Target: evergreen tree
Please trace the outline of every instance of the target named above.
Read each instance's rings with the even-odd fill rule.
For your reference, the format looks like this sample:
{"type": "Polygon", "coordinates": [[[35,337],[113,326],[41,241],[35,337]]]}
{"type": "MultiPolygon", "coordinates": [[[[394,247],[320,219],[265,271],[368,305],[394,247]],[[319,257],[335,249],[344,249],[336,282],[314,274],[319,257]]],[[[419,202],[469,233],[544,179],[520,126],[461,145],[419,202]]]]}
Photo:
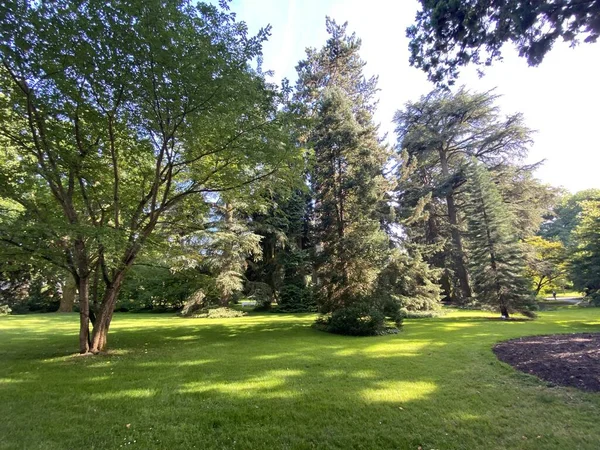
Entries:
{"type": "Polygon", "coordinates": [[[474,289],[479,303],[499,309],[502,315],[507,318],[514,310],[530,315],[533,305],[528,281],[525,277],[524,259],[516,231],[512,224],[512,218],[488,172],[482,164],[472,161],[468,170],[469,181],[467,185],[469,196],[467,210],[471,273],[474,289]]]}
{"type": "Polygon", "coordinates": [[[299,79],[296,99],[302,103],[305,115],[310,119],[306,137],[309,145],[314,151],[314,164],[310,177],[314,198],[315,241],[317,246],[315,265],[316,284],[321,310],[325,312],[345,307],[357,299],[370,297],[375,287],[377,278],[387,259],[389,244],[381,225],[380,207],[383,202],[388,184],[382,172],[389,157],[389,151],[379,140],[372,116],[375,107],[376,77],[366,78],[363,72],[365,62],[360,59],[359,53],[361,42],[355,35],[346,33],[346,24],[340,26],[328,18],[327,27],[330,36],[322,50],[308,49],[306,59],[298,64],[299,79]]]}
{"type": "Polygon", "coordinates": [[[352,110],[353,104],[343,91],[334,87],[326,89],[312,137],[315,152],[314,185],[315,196],[316,234],[321,247],[316,259],[316,269],[321,305],[326,312],[345,306],[353,299],[370,295],[380,270],[386,259],[388,244],[377,214],[377,206],[385,194],[385,180],[381,174],[386,155],[377,139],[375,126],[364,127],[356,120],[352,110]]]}
{"type": "Polygon", "coordinates": [[[600,199],[583,201],[580,203],[581,213],[578,226],[574,230],[571,240],[577,243],[573,252],[570,269],[575,288],[585,292],[591,299],[594,304],[600,305],[600,199]]]}
{"type": "Polygon", "coordinates": [[[438,255],[437,262],[445,265],[446,277],[453,277],[452,283],[446,282],[446,294],[460,301],[473,296],[463,240],[464,221],[462,191],[466,179],[462,167],[472,157],[490,167],[506,166],[525,157],[531,133],[524,125],[521,113],[504,117],[495,103],[498,96],[490,92],[472,93],[463,88],[454,93],[436,90],[416,102],[407,103],[404,109],[397,112],[394,119],[399,139],[398,150],[403,151],[402,164],[415,166],[408,180],[400,182],[397,190],[400,208],[413,206],[420,197],[431,195],[432,201],[429,205],[431,222],[427,224],[429,239],[448,240],[443,255],[438,255]]]}

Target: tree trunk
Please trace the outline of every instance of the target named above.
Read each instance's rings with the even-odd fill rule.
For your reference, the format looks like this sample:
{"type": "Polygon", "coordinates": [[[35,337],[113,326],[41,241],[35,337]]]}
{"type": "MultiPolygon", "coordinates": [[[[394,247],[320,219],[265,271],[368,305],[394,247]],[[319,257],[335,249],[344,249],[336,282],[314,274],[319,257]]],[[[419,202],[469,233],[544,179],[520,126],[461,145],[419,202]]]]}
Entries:
{"type": "Polygon", "coordinates": [[[79,298],[80,320],[80,328],[79,339],[80,353],[83,354],[88,353],[90,349],[89,342],[89,278],[85,277],[80,277],[79,282],[79,298]]]}
{"type": "Polygon", "coordinates": [[[95,319],[91,343],[90,352],[97,354],[106,350],[107,336],[115,307],[125,274],[126,269],[123,269],[115,275],[114,279],[110,286],[107,287],[104,293],[103,300],[95,319]]]}
{"type": "MultiPolygon", "coordinates": [[[[449,220],[451,227],[451,236],[454,249],[453,256],[455,267],[455,272],[458,279],[460,298],[464,299],[472,297],[472,292],[468,272],[466,267],[465,254],[462,238],[458,225],[458,217],[453,192],[449,192],[446,196],[446,200],[449,220]]],[[[449,177],[448,155],[444,149],[440,149],[439,154],[443,177],[449,177]]]]}
{"type": "Polygon", "coordinates": [[[77,288],[76,282],[72,275],[68,274],[65,282],[62,289],[62,295],[60,304],[59,308],[57,312],[62,313],[69,313],[73,311],[73,307],[74,305],[77,288]]]}
{"type": "Polygon", "coordinates": [[[455,271],[459,284],[460,296],[464,299],[472,297],[472,292],[468,272],[466,266],[464,248],[460,231],[458,227],[457,211],[454,202],[454,198],[452,194],[446,196],[449,219],[451,226],[451,235],[454,249],[453,253],[453,257],[455,265],[455,271]]]}
{"type": "Polygon", "coordinates": [[[507,307],[503,305],[502,304],[500,308],[501,312],[501,315],[508,319],[510,317],[509,314],[507,307]]]}

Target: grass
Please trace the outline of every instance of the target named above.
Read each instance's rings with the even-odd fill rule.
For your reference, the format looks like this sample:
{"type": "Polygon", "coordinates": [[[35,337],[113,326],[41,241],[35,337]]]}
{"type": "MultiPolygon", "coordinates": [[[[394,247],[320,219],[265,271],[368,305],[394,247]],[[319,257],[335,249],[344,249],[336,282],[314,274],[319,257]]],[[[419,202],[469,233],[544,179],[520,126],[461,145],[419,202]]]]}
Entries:
{"type": "Polygon", "coordinates": [[[597,449],[600,441],[600,394],[550,386],[531,376],[519,373],[497,360],[491,350],[493,343],[522,335],[600,331],[600,309],[568,309],[544,313],[534,322],[487,321],[485,312],[454,311],[439,319],[407,320],[401,334],[369,338],[353,338],[326,334],[310,328],[314,315],[257,315],[233,319],[184,319],[168,316],[116,314],[109,341],[112,351],[108,356],[75,357],[77,315],[37,315],[0,317],[0,449],[164,448],[415,449],[597,449]]]}

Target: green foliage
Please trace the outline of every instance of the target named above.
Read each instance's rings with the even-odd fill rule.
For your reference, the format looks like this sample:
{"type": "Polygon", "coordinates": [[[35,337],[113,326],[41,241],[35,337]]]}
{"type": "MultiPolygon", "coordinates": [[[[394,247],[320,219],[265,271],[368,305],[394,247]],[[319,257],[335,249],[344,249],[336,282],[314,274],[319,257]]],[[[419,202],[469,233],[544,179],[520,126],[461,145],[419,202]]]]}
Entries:
{"type": "Polygon", "coordinates": [[[557,290],[564,287],[567,283],[567,251],[561,241],[549,241],[539,236],[533,236],[524,241],[525,249],[525,255],[527,262],[527,276],[532,280],[535,293],[546,292],[550,290],[557,290]]]}
{"type": "Polygon", "coordinates": [[[467,209],[469,246],[472,280],[478,303],[494,307],[506,317],[515,310],[528,315],[534,307],[528,281],[525,276],[525,263],[523,253],[514,228],[511,216],[488,172],[484,166],[473,160],[468,168],[469,178],[468,187],[469,197],[467,209]]]}
{"type": "Polygon", "coordinates": [[[518,224],[523,233],[530,233],[540,219],[526,206],[530,200],[542,204],[540,200],[545,194],[545,190],[533,181],[528,173],[532,168],[515,167],[526,155],[532,132],[524,124],[522,114],[503,115],[496,103],[498,96],[492,92],[474,93],[462,88],[454,93],[436,89],[416,102],[410,102],[394,116],[398,138],[398,149],[401,164],[395,194],[398,200],[397,216],[405,220],[406,233],[412,242],[418,245],[427,262],[443,270],[440,281],[446,297],[459,302],[467,301],[472,292],[463,237],[465,228],[464,185],[469,179],[463,168],[470,158],[495,169],[499,185],[520,219],[518,224]]]}
{"type": "Polygon", "coordinates": [[[385,317],[382,311],[378,308],[374,307],[371,302],[363,301],[357,301],[346,307],[339,308],[332,312],[330,316],[325,316],[316,324],[325,330],[332,333],[356,336],[372,336],[380,334],[384,329],[385,321],[385,317]]]}
{"type": "Polygon", "coordinates": [[[600,199],[600,189],[588,189],[576,193],[572,195],[568,194],[564,194],[560,200],[556,204],[548,221],[542,224],[540,231],[540,235],[547,240],[558,241],[562,242],[565,247],[570,247],[578,244],[571,241],[574,236],[573,232],[580,222],[582,209],[581,203],[590,200],[600,199]]]}
{"type": "Polygon", "coordinates": [[[279,294],[277,311],[290,313],[301,312],[316,312],[317,308],[312,289],[301,285],[293,284],[286,284],[281,287],[279,294]]]}
{"type": "MultiPolygon", "coordinates": [[[[276,180],[275,173],[285,167],[292,174],[301,152],[292,145],[288,113],[283,110],[284,96],[251,66],[260,54],[269,29],[261,29],[256,36],[249,36],[245,24],[236,22],[235,15],[222,6],[184,1],[145,0],[96,2],[86,0],[74,2],[10,2],[2,6],[2,17],[8,18],[0,29],[0,141],[3,159],[11,162],[0,166],[0,197],[5,205],[7,201],[15,218],[8,226],[0,222],[2,240],[23,254],[65,268],[84,286],[98,272],[103,294],[97,306],[92,351],[103,351],[111,318],[125,275],[158,229],[167,236],[171,227],[179,228],[181,222],[168,220],[178,208],[205,212],[216,193],[252,186],[257,180],[276,180]]],[[[88,352],[88,306],[84,288],[80,304],[81,313],[80,352],[88,352]]],[[[225,268],[226,278],[218,281],[224,297],[239,287],[231,275],[238,270],[225,268]]]]}
{"type": "Polygon", "coordinates": [[[440,270],[431,269],[417,250],[410,253],[397,249],[393,252],[389,263],[379,276],[376,294],[379,298],[387,298],[391,301],[397,303],[398,307],[410,311],[435,311],[441,309],[440,296],[440,288],[437,282],[440,270]]]}
{"type": "Polygon", "coordinates": [[[167,267],[146,265],[137,265],[132,268],[125,282],[119,299],[116,306],[119,311],[154,311],[175,310],[181,308],[191,295],[200,290],[216,303],[218,295],[213,278],[194,269],[174,272],[167,267]]]}
{"type": "Polygon", "coordinates": [[[445,313],[445,311],[441,309],[429,310],[409,310],[405,308],[400,309],[400,314],[403,319],[418,319],[431,318],[442,317],[445,313]]]}
{"type": "Polygon", "coordinates": [[[7,315],[11,314],[12,310],[8,305],[0,305],[0,316],[7,315]]]}
{"type": "Polygon", "coordinates": [[[594,304],[600,305],[600,199],[580,202],[581,214],[579,219],[579,223],[574,230],[572,238],[576,243],[571,256],[570,267],[570,274],[574,284],[575,289],[586,293],[594,304]]]}
{"type": "Polygon", "coordinates": [[[427,72],[429,79],[436,83],[446,83],[452,85],[459,75],[459,67],[472,63],[479,66],[489,66],[493,61],[502,59],[502,47],[509,41],[516,46],[520,56],[526,58],[530,66],[537,66],[559,38],[576,45],[582,37],[584,42],[596,42],[600,33],[600,5],[594,1],[565,0],[561,1],[544,0],[533,2],[524,2],[517,0],[490,1],[486,0],[420,0],[422,10],[417,12],[415,24],[407,28],[407,35],[410,39],[410,64],[427,72]]]}
{"type": "Polygon", "coordinates": [[[314,164],[311,168],[310,179],[314,195],[315,235],[316,248],[315,265],[317,300],[323,313],[348,305],[352,298],[369,296],[374,289],[378,274],[384,266],[389,245],[387,237],[381,228],[379,207],[384,200],[388,183],[382,171],[389,158],[388,150],[380,143],[372,115],[376,90],[376,78],[366,79],[363,72],[365,64],[359,57],[360,41],[354,34],[347,34],[345,24],[341,26],[327,18],[327,30],[330,36],[321,50],[307,49],[307,58],[298,65],[299,78],[297,98],[305,104],[305,114],[310,120],[307,132],[307,143],[314,149],[314,164]]]}

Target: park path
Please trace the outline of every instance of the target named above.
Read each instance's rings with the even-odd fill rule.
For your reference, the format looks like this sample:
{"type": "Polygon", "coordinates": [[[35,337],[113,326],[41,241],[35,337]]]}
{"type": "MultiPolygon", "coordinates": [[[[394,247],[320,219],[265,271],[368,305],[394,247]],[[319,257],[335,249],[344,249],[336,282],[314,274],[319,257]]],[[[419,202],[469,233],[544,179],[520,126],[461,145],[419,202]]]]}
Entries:
{"type": "MultiPolygon", "coordinates": [[[[555,302],[565,302],[573,304],[577,304],[581,302],[583,299],[583,297],[558,297],[555,302]]],[[[550,301],[554,301],[553,297],[546,297],[543,299],[550,301]]]]}

